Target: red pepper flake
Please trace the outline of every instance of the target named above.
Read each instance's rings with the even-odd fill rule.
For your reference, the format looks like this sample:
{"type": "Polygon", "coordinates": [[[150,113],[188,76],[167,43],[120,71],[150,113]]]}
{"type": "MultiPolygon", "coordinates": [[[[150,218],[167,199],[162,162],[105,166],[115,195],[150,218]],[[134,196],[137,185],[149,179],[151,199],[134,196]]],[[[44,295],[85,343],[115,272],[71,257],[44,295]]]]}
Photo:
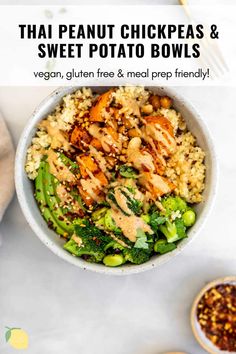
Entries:
{"type": "Polygon", "coordinates": [[[209,340],[221,350],[232,352],[236,352],[236,285],[230,284],[220,284],[208,290],[203,296],[199,302],[197,308],[197,318],[200,325],[203,331],[209,340]]]}

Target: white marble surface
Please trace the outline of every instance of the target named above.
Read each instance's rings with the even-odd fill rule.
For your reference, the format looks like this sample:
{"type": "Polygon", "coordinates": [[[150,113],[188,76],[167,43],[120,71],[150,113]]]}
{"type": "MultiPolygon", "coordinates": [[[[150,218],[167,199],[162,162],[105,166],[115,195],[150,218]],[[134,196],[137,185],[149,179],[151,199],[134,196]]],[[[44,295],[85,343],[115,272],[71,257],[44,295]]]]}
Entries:
{"type": "MultiPolygon", "coordinates": [[[[51,5],[60,5],[64,6],[69,5],[93,5],[97,4],[108,5],[166,5],[174,5],[178,4],[178,0],[78,0],[48,0],[47,2],[40,0],[0,0],[0,5],[40,5],[45,5],[45,7],[51,5]]],[[[207,2],[207,5],[234,5],[236,0],[189,0],[190,5],[205,5],[207,2]]]]}
{"type": "MultiPolygon", "coordinates": [[[[217,148],[220,170],[219,188],[214,208],[203,230],[196,240],[171,262],[159,268],[142,274],[123,277],[113,277],[96,274],[78,269],[62,261],[49,251],[37,238],[28,226],[15,198],[11,204],[0,227],[0,232],[3,237],[3,244],[0,250],[0,352],[7,354],[14,352],[4,341],[4,326],[22,327],[29,333],[30,341],[29,354],[79,354],[157,354],[171,350],[181,350],[193,354],[203,353],[193,337],[189,322],[189,310],[194,297],[204,283],[215,278],[236,273],[236,231],[235,226],[236,204],[235,182],[236,178],[236,141],[235,137],[236,121],[234,106],[236,99],[236,88],[202,88],[176,88],[192,102],[208,124],[217,148]]],[[[0,105],[16,144],[26,121],[37,104],[50,92],[53,88],[0,88],[0,105]]]]}

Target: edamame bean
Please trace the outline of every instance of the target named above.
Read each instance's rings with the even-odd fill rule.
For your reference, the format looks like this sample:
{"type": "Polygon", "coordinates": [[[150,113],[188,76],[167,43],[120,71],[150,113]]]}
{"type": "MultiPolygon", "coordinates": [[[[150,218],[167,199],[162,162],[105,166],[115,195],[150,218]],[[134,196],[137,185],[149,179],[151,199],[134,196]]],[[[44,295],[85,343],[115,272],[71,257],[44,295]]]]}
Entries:
{"type": "Polygon", "coordinates": [[[192,226],[195,222],[196,216],[194,211],[193,210],[189,210],[185,212],[182,217],[184,222],[184,225],[188,227],[192,226]]]}
{"type": "Polygon", "coordinates": [[[116,255],[108,255],[103,258],[103,263],[107,266],[112,267],[121,266],[119,265],[123,264],[124,260],[123,256],[119,254],[114,254],[116,255]]]}

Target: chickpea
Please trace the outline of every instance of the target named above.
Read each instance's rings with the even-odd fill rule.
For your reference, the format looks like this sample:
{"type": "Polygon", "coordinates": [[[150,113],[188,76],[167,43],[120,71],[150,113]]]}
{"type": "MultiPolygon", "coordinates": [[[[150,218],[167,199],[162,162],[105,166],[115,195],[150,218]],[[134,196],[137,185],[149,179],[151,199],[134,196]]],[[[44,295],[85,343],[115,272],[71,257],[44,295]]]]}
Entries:
{"type": "Polygon", "coordinates": [[[161,106],[162,107],[166,109],[169,109],[172,105],[172,100],[171,98],[167,96],[164,96],[160,98],[160,102],[161,106]]]}
{"type": "Polygon", "coordinates": [[[153,106],[154,110],[156,110],[160,108],[161,107],[160,98],[158,95],[151,95],[149,99],[150,104],[153,106]]]}
{"type": "Polygon", "coordinates": [[[146,104],[148,105],[145,105],[141,108],[143,109],[141,109],[144,114],[151,114],[153,111],[153,106],[150,104],[146,104]]]}
{"type": "Polygon", "coordinates": [[[133,149],[134,150],[140,149],[142,141],[141,140],[139,137],[135,137],[131,139],[128,146],[128,149],[131,150],[133,149]]]}

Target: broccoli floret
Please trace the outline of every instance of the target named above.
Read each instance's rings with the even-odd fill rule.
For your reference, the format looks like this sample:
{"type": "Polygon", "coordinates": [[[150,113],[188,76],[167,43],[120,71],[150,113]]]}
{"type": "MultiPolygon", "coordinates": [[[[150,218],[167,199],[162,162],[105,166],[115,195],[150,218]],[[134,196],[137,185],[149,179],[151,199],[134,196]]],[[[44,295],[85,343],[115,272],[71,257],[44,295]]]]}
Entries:
{"type": "Polygon", "coordinates": [[[165,216],[161,216],[158,212],[154,212],[150,215],[150,219],[149,223],[152,229],[156,232],[158,230],[159,226],[165,223],[167,219],[165,216]]]}
{"type": "Polygon", "coordinates": [[[168,243],[171,243],[177,241],[179,238],[177,231],[177,229],[175,223],[172,223],[168,220],[167,220],[164,225],[160,225],[159,230],[164,234],[167,239],[168,243]]]}
{"type": "Polygon", "coordinates": [[[138,174],[138,173],[133,167],[125,165],[122,165],[119,170],[120,175],[126,178],[137,178],[138,174]]]}
{"type": "Polygon", "coordinates": [[[88,245],[84,247],[78,245],[78,243],[72,238],[65,244],[64,245],[64,249],[65,249],[72,254],[78,257],[86,256],[86,261],[92,262],[93,263],[101,262],[105,254],[99,250],[99,251],[96,250],[91,247],[91,244],[89,247],[88,245]]]}
{"type": "Polygon", "coordinates": [[[125,248],[125,247],[121,245],[121,244],[114,240],[111,241],[111,242],[106,245],[104,249],[107,254],[107,250],[109,254],[109,250],[111,251],[111,253],[117,253],[122,252],[125,248]]]}
{"type": "Polygon", "coordinates": [[[104,222],[106,211],[107,213],[108,208],[104,207],[98,209],[92,213],[91,217],[93,221],[98,228],[103,229],[105,228],[105,222],[104,222]]]}
{"type": "Polygon", "coordinates": [[[170,196],[169,197],[163,198],[161,202],[163,206],[166,210],[166,213],[169,215],[172,211],[176,211],[178,210],[182,212],[185,212],[187,209],[187,203],[181,198],[177,196],[176,197],[170,196]]]}
{"type": "Polygon", "coordinates": [[[176,218],[174,222],[170,222],[169,220],[166,221],[164,225],[160,225],[159,230],[164,234],[167,239],[168,243],[172,243],[177,241],[187,236],[186,233],[186,228],[182,219],[178,218],[176,218]]]}
{"type": "Polygon", "coordinates": [[[175,223],[177,231],[177,232],[179,239],[181,239],[187,237],[186,230],[186,225],[185,227],[184,222],[182,218],[177,218],[175,219],[175,223]]]}
{"type": "Polygon", "coordinates": [[[115,222],[112,217],[111,213],[111,209],[109,209],[106,212],[105,216],[104,214],[104,226],[105,230],[111,231],[116,234],[120,234],[122,233],[121,229],[117,227],[115,222]]]}
{"type": "Polygon", "coordinates": [[[187,204],[185,200],[177,196],[175,198],[177,206],[177,210],[180,210],[182,214],[184,212],[185,212],[188,208],[187,204]]]}
{"type": "Polygon", "coordinates": [[[164,198],[161,200],[161,202],[166,211],[167,212],[176,211],[177,209],[177,205],[176,198],[171,196],[164,198]]]}
{"type": "Polygon", "coordinates": [[[157,253],[164,254],[171,251],[175,249],[176,247],[175,243],[167,243],[167,241],[162,239],[160,240],[159,240],[155,243],[154,247],[154,251],[157,253]]]}
{"type": "Polygon", "coordinates": [[[121,229],[117,227],[111,215],[111,209],[109,209],[105,207],[101,208],[103,209],[99,209],[92,213],[92,219],[97,227],[106,231],[111,231],[116,234],[120,234],[122,233],[121,229]]]}
{"type": "Polygon", "coordinates": [[[93,212],[91,217],[93,221],[97,221],[101,219],[106,213],[108,209],[109,208],[104,207],[103,208],[99,208],[97,209],[93,212]]]}
{"type": "Polygon", "coordinates": [[[134,246],[129,248],[126,248],[123,250],[123,254],[125,258],[125,260],[135,264],[140,264],[145,262],[149,260],[151,255],[153,251],[154,243],[153,235],[146,234],[140,229],[138,229],[137,234],[137,238],[136,242],[134,246]]]}
{"type": "Polygon", "coordinates": [[[122,234],[122,232],[116,233],[114,230],[113,233],[116,237],[116,238],[129,247],[132,247],[133,246],[133,242],[128,239],[127,237],[122,234]]]}
{"type": "Polygon", "coordinates": [[[105,254],[104,248],[107,244],[111,242],[112,238],[104,233],[99,229],[95,226],[90,223],[86,220],[82,220],[84,221],[78,225],[77,223],[74,227],[75,233],[75,237],[70,239],[64,246],[64,249],[68,250],[68,251],[76,256],[80,257],[84,255],[89,256],[88,260],[95,262],[101,262],[105,254]],[[80,242],[75,242],[78,240],[80,242]]]}
{"type": "Polygon", "coordinates": [[[123,253],[124,253],[125,260],[135,264],[141,264],[148,261],[150,258],[151,253],[150,249],[146,250],[147,249],[134,248],[134,247],[132,248],[128,248],[124,249],[123,253]]]}

